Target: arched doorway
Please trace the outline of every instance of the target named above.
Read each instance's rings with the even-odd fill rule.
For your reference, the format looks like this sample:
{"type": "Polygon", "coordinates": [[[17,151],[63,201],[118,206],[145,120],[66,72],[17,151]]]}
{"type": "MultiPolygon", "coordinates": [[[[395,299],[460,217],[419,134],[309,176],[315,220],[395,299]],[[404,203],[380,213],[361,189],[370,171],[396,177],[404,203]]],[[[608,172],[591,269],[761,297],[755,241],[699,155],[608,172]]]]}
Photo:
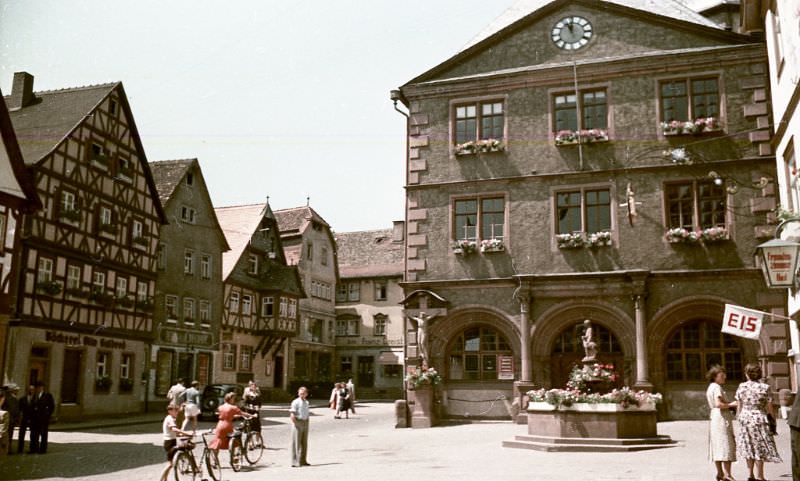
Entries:
{"type": "Polygon", "coordinates": [[[729,381],[738,381],[743,379],[743,360],[744,356],[741,346],[735,337],[721,332],[719,321],[714,321],[707,319],[695,319],[680,325],[674,329],[668,337],[665,350],[665,381],[675,383],[698,382],[705,382],[705,374],[713,365],[720,365],[726,369],[729,381]]]}
{"type": "MultiPolygon", "coordinates": [[[[579,322],[564,328],[554,341],[551,351],[550,363],[551,387],[563,387],[569,378],[569,374],[575,365],[580,365],[585,353],[580,338],[583,331],[583,323],[579,322]]],[[[624,355],[620,342],[611,330],[596,322],[591,322],[594,333],[594,339],[597,344],[598,353],[597,358],[600,363],[613,365],[620,375],[619,381],[620,387],[623,383],[624,355]]]]}
{"type": "Polygon", "coordinates": [[[446,378],[450,381],[497,381],[499,373],[499,363],[502,356],[513,356],[512,348],[505,336],[496,329],[488,325],[475,325],[467,328],[457,335],[449,345],[447,351],[447,361],[446,378]]]}

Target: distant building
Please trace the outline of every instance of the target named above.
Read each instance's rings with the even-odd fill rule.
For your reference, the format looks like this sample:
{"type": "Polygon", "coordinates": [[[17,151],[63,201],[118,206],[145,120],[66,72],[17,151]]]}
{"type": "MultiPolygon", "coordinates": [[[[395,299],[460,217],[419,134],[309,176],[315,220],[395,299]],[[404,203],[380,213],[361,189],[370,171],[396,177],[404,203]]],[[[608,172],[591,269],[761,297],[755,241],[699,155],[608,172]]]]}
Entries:
{"type": "Polygon", "coordinates": [[[214,355],[219,352],[219,334],[223,310],[222,254],[230,249],[217,219],[198,159],[155,161],[150,164],[161,201],[169,221],[161,230],[157,252],[157,276],[154,318],[156,325],[156,338],[153,348],[155,375],[153,386],[153,398],[163,402],[164,396],[177,379],[198,380],[203,386],[214,381],[214,355]]]}
{"type": "Polygon", "coordinates": [[[8,379],[5,368],[5,352],[9,321],[15,315],[14,308],[17,285],[14,280],[22,262],[18,249],[19,238],[16,234],[17,226],[21,224],[22,216],[42,207],[31,175],[27,170],[21,154],[5,102],[0,94],[0,179],[4,179],[0,187],[0,373],[3,384],[14,382],[21,383],[27,380],[8,379]]]}
{"type": "MultiPolygon", "coordinates": [[[[509,417],[524,401],[519,394],[534,386],[563,387],[571,369],[584,355],[578,337],[582,320],[592,320],[602,362],[613,363],[628,385],[664,393],[661,416],[672,418],[707,417],[704,373],[718,363],[728,368],[730,383],[740,379],[745,362],[759,360],[774,389],[790,386],[785,320],[769,318],[758,342],[720,333],[726,302],[785,315],[785,294],[766,288],[752,257],[756,245],[773,235],[775,219],[774,157],[770,142],[767,59],[760,38],[734,33],[676,1],[616,0],[519,0],[453,56],[403,85],[393,95],[409,108],[407,161],[405,307],[407,316],[428,315],[429,364],[443,372],[442,407],[447,416],[509,417]]],[[[407,337],[408,364],[421,363],[414,335],[407,337]]]]}
{"type": "Polygon", "coordinates": [[[216,213],[231,249],[223,254],[224,306],[220,337],[220,352],[215,363],[215,382],[244,384],[253,379],[263,389],[273,388],[287,389],[287,381],[289,340],[298,335],[300,314],[298,307],[300,299],[306,297],[297,267],[287,264],[276,219],[268,203],[216,208],[216,213]]]}
{"type": "Polygon", "coordinates": [[[404,370],[404,315],[401,303],[404,297],[403,288],[399,285],[403,278],[404,262],[404,222],[397,222],[392,229],[336,233],[337,254],[339,262],[340,278],[336,295],[336,380],[354,379],[357,396],[363,398],[385,398],[396,399],[402,397],[404,370]]]}
{"type": "Polygon", "coordinates": [[[321,384],[326,386],[332,381],[333,371],[333,359],[335,346],[334,327],[336,315],[334,298],[338,275],[338,263],[336,255],[336,247],[331,228],[325,220],[311,207],[299,207],[297,208],[276,210],[275,215],[279,225],[282,242],[287,261],[291,265],[297,265],[307,297],[300,301],[300,327],[298,336],[290,340],[289,354],[290,364],[289,375],[292,382],[314,385],[321,384]]]}
{"type": "Polygon", "coordinates": [[[20,273],[15,309],[19,320],[11,324],[6,374],[19,383],[45,382],[56,398],[56,415],[61,418],[81,418],[85,415],[140,411],[144,398],[148,361],[154,334],[153,309],[156,275],[156,251],[160,228],[166,221],[125,92],[121,82],[43,92],[33,92],[33,76],[24,72],[15,73],[12,92],[6,99],[26,165],[34,173],[36,188],[45,208],[29,215],[18,229],[24,267],[20,273]]]}

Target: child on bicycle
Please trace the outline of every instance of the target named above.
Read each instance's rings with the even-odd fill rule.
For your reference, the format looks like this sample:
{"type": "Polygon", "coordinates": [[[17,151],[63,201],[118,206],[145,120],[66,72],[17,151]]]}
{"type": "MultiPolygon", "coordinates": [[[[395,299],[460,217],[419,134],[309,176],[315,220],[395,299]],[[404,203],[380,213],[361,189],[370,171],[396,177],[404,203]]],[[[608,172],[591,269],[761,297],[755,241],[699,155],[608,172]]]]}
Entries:
{"type": "Polygon", "coordinates": [[[183,431],[177,427],[177,421],[176,417],[179,410],[177,405],[170,403],[167,408],[168,413],[164,420],[162,425],[163,443],[164,449],[166,453],[168,463],[161,476],[160,481],[167,481],[168,475],[172,467],[172,460],[177,444],[177,435],[190,437],[194,434],[183,431]]]}

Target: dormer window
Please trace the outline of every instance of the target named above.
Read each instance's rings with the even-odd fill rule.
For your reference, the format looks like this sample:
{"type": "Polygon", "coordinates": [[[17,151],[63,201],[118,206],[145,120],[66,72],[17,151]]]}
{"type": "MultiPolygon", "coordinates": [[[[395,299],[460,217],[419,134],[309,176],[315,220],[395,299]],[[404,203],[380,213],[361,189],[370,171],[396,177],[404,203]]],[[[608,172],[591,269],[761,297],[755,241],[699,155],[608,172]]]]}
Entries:
{"type": "Polygon", "coordinates": [[[186,176],[186,183],[188,186],[192,186],[193,184],[193,174],[192,172],[188,172],[186,176]]]}

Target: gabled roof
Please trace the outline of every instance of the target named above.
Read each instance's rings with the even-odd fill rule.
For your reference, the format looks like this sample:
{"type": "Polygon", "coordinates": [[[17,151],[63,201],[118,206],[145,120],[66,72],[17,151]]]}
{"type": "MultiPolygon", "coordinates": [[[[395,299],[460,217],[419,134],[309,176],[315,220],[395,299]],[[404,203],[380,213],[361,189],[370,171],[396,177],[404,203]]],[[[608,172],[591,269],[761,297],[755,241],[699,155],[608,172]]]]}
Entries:
{"type": "Polygon", "coordinates": [[[337,233],[335,237],[341,278],[353,278],[402,276],[404,271],[404,246],[402,242],[397,243],[392,240],[393,233],[392,229],[377,230],[337,233]]]}
{"type": "Polygon", "coordinates": [[[314,220],[320,223],[325,227],[330,228],[329,224],[312,208],[308,206],[275,210],[274,212],[282,236],[289,235],[301,234],[309,224],[309,221],[314,220]]]}
{"type": "Polygon", "coordinates": [[[76,127],[121,83],[116,82],[96,85],[47,91],[35,92],[36,102],[11,112],[12,119],[26,164],[31,165],[36,163],[49,153],[76,127]]]}
{"type": "Polygon", "coordinates": [[[37,193],[33,177],[26,168],[17,140],[5,102],[0,94],[0,175],[5,180],[0,183],[0,203],[16,209],[28,211],[43,207],[37,193]]]}
{"type": "Polygon", "coordinates": [[[223,263],[222,278],[227,279],[238,262],[253,235],[260,224],[269,207],[265,203],[215,208],[216,216],[231,249],[223,254],[223,263]]]}

